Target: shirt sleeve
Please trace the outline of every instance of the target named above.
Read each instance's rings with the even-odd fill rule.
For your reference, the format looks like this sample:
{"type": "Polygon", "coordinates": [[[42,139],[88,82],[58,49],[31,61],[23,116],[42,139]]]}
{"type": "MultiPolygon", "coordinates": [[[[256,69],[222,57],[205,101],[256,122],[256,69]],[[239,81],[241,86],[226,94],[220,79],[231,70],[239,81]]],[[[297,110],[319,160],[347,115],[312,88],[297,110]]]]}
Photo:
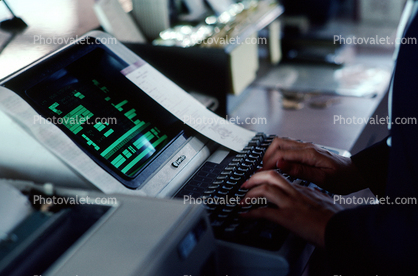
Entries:
{"type": "Polygon", "coordinates": [[[387,144],[387,138],[378,143],[352,156],[351,158],[355,166],[356,166],[360,173],[367,182],[371,191],[376,195],[384,195],[387,181],[389,158],[389,147],[387,144]]]}
{"type": "Polygon", "coordinates": [[[415,275],[418,270],[417,254],[418,242],[416,236],[418,232],[418,207],[417,202],[413,202],[413,198],[411,198],[410,204],[401,205],[399,199],[389,199],[392,204],[388,203],[384,204],[363,206],[342,211],[334,215],[327,224],[325,235],[325,247],[331,263],[336,273],[340,275],[415,275]]]}

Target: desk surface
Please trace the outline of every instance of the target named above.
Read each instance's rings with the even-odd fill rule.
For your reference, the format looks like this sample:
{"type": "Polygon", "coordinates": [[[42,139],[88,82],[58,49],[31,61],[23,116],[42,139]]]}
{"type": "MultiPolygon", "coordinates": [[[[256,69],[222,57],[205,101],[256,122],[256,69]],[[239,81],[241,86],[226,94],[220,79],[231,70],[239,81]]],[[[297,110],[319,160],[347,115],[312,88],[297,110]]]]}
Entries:
{"type": "MultiPolygon", "coordinates": [[[[340,116],[344,118],[371,118],[377,116],[387,118],[387,84],[381,87],[374,98],[364,98],[333,96],[318,96],[306,97],[302,102],[303,107],[298,110],[283,109],[283,96],[279,90],[264,88],[253,84],[239,96],[228,96],[229,108],[228,112],[231,117],[240,117],[241,122],[247,118],[253,119],[254,124],[244,124],[244,127],[254,130],[286,137],[290,137],[342,149],[355,153],[385,137],[387,133],[387,125],[346,124],[334,123],[334,116],[340,116]],[[327,108],[318,108],[312,107],[312,102],[331,102],[327,108]]],[[[353,54],[344,66],[360,66],[384,68],[390,73],[393,69],[393,54],[394,46],[387,46],[381,47],[372,47],[356,46],[352,47],[353,54]]],[[[368,32],[373,33],[378,32],[393,36],[396,30],[395,26],[382,28],[370,27],[362,28],[355,24],[351,24],[351,28],[347,28],[347,24],[342,24],[346,27],[338,30],[343,33],[355,34],[361,31],[363,36],[368,32]]],[[[390,83],[388,78],[385,83],[390,83]]],[[[269,71],[277,69],[273,67],[269,71]]],[[[267,74],[263,71],[262,75],[267,74]]]]}

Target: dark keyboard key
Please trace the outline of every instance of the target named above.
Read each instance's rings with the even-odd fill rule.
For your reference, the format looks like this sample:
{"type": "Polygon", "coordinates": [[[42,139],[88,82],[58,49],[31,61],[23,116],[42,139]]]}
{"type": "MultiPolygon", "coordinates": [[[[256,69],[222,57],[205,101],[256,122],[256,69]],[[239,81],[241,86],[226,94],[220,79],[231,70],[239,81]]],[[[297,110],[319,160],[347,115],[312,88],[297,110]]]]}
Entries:
{"type": "Polygon", "coordinates": [[[221,174],[221,176],[227,176],[233,173],[231,172],[233,171],[222,171],[221,174]]]}
{"type": "Polygon", "coordinates": [[[254,165],[257,161],[258,160],[250,159],[246,159],[245,158],[244,163],[249,164],[250,164],[254,165]]]}
{"type": "Polygon", "coordinates": [[[239,177],[244,177],[245,175],[245,173],[243,172],[234,172],[233,175],[239,177]]]}
{"type": "Polygon", "coordinates": [[[239,163],[243,161],[245,156],[243,157],[234,157],[236,158],[232,159],[232,162],[238,162],[239,163]]]}
{"type": "Polygon", "coordinates": [[[247,168],[239,167],[237,171],[240,172],[245,173],[249,172],[249,169],[247,168]]]}
{"type": "Polygon", "coordinates": [[[220,185],[211,185],[206,188],[210,189],[216,189],[220,187],[220,185]]]}
{"type": "Polygon", "coordinates": [[[226,213],[230,213],[234,210],[231,208],[225,208],[221,210],[223,211],[221,212],[226,213]]]}
{"type": "Polygon", "coordinates": [[[250,141],[248,145],[251,146],[255,147],[260,145],[261,144],[260,141],[250,141]]]}
{"type": "Polygon", "coordinates": [[[205,205],[206,210],[213,211],[216,209],[216,206],[210,205],[205,205]]]}
{"type": "Polygon", "coordinates": [[[254,206],[250,204],[248,205],[243,205],[241,206],[241,210],[249,210],[254,206]]]}
{"type": "Polygon", "coordinates": [[[259,160],[262,158],[259,156],[250,154],[247,158],[250,160],[254,161],[252,162],[258,162],[259,164],[259,160]]]}
{"type": "Polygon", "coordinates": [[[232,181],[237,181],[237,182],[241,180],[242,178],[243,177],[230,176],[229,180],[230,179],[232,181]]]}
{"type": "Polygon", "coordinates": [[[233,186],[228,186],[224,185],[223,187],[222,185],[222,189],[228,190],[232,190],[233,188],[233,186]]]}
{"type": "Polygon", "coordinates": [[[221,227],[224,223],[226,221],[222,220],[215,220],[211,221],[211,226],[214,227],[221,227]]]}

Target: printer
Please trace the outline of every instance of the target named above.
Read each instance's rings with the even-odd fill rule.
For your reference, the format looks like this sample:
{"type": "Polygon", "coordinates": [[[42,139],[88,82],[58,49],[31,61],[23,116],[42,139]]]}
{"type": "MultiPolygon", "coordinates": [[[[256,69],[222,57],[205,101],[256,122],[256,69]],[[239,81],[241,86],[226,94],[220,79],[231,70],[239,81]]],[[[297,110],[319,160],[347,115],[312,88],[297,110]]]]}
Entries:
{"type": "Polygon", "coordinates": [[[199,205],[186,205],[179,201],[114,194],[110,195],[89,191],[82,192],[69,189],[55,188],[50,184],[41,186],[25,181],[0,180],[1,207],[9,207],[0,209],[2,224],[0,229],[5,231],[6,221],[10,228],[6,234],[0,232],[0,275],[114,275],[216,275],[217,264],[215,244],[213,234],[203,207],[199,205]],[[13,213],[16,209],[20,212],[12,218],[6,213],[13,213]]]}

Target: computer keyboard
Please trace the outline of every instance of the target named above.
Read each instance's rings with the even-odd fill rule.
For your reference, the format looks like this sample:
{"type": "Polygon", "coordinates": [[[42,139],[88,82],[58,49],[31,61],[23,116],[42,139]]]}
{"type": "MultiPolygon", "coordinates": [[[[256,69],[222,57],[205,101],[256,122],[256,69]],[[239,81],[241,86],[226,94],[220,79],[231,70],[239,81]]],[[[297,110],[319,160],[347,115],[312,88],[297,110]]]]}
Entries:
{"type": "MultiPolygon", "coordinates": [[[[256,219],[246,219],[241,217],[240,214],[255,208],[267,207],[270,203],[265,202],[252,205],[240,205],[238,201],[244,197],[248,190],[241,188],[241,185],[263,166],[262,160],[266,150],[275,137],[274,135],[268,136],[262,133],[258,133],[239,154],[230,153],[220,164],[210,162],[206,162],[197,172],[180,190],[175,197],[185,199],[195,198],[197,203],[204,203],[208,213],[215,236],[218,239],[275,251],[280,249],[288,234],[287,230],[281,226],[266,220],[256,219]]],[[[310,185],[310,182],[292,178],[292,177],[279,171],[286,178],[291,182],[296,182],[301,185],[306,186],[310,185]]]]}

